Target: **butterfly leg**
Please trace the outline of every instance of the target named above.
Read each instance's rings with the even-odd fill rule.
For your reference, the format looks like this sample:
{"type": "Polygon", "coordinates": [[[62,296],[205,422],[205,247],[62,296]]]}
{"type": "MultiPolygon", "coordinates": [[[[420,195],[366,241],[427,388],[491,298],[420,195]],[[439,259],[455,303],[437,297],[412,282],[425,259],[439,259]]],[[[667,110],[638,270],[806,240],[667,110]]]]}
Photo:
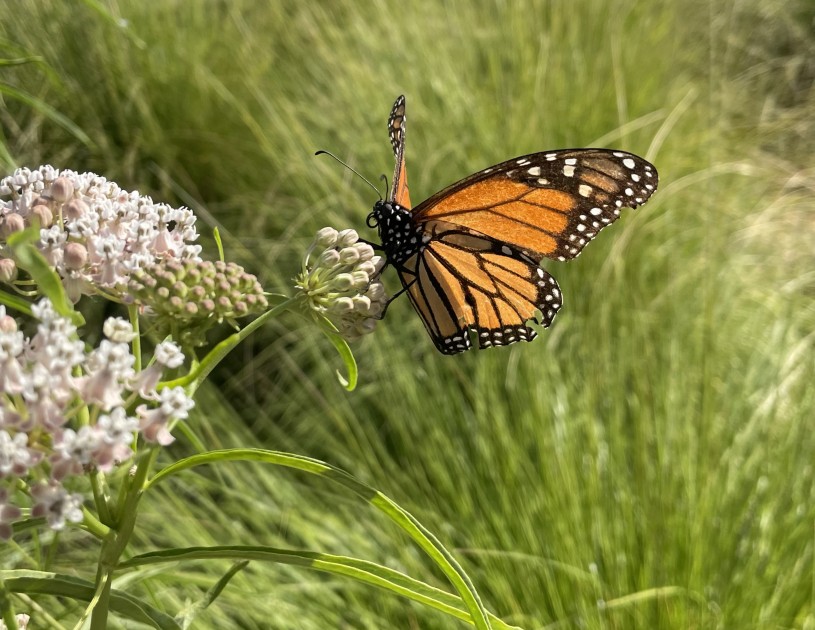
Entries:
{"type": "Polygon", "coordinates": [[[357,242],[368,244],[370,246],[376,251],[384,251],[383,245],[375,243],[362,238],[359,238],[357,242]]]}
{"type": "Polygon", "coordinates": [[[415,277],[411,282],[406,285],[400,290],[388,299],[383,308],[381,312],[376,318],[380,320],[383,319],[390,304],[397,298],[403,294],[415,283],[417,279],[415,277]]]}

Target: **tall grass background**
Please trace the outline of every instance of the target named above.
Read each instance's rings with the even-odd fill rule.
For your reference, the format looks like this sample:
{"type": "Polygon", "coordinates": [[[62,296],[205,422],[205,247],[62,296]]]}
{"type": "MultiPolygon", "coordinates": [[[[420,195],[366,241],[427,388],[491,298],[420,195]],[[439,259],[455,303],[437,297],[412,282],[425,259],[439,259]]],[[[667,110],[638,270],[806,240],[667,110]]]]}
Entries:
{"type": "MultiPolygon", "coordinates": [[[[162,201],[193,206],[203,223],[224,229],[227,255],[259,275],[267,289],[289,291],[300,255],[315,229],[327,225],[360,229],[376,195],[368,187],[314,150],[331,149],[374,180],[393,165],[384,122],[395,96],[408,95],[407,157],[414,202],[475,170],[520,154],[564,147],[609,146],[637,152],[658,165],[661,188],[644,208],[627,212],[573,263],[543,263],[564,289],[565,305],[552,328],[533,343],[451,357],[438,355],[406,300],[395,303],[375,334],[355,346],[362,384],[349,394],[335,380],[339,363],[328,343],[296,317],[285,318],[239,349],[200,397],[191,425],[208,447],[257,445],[319,457],[345,468],[406,506],[453,548],[492,612],[525,628],[815,628],[814,350],[815,340],[815,8],[806,0],[652,0],[338,2],[16,0],[4,3],[0,25],[3,170],[41,164],[96,172],[162,201]]],[[[196,544],[264,544],[369,558],[444,587],[429,561],[391,525],[322,482],[251,463],[188,474],[147,497],[137,525],[137,550],[196,544]]],[[[353,583],[294,567],[252,563],[197,620],[199,628],[450,628],[462,625],[432,611],[353,583]]],[[[201,597],[228,565],[189,562],[160,573],[129,573],[117,583],[173,614],[201,597]]],[[[92,569],[83,535],[62,536],[46,564],[61,571],[92,569]]],[[[46,539],[17,541],[2,553],[8,566],[35,566],[49,553],[46,539]]],[[[66,601],[42,600],[30,608],[69,625],[80,612],[66,601]]],[[[189,454],[195,447],[180,439],[169,455],[189,454]]]]}

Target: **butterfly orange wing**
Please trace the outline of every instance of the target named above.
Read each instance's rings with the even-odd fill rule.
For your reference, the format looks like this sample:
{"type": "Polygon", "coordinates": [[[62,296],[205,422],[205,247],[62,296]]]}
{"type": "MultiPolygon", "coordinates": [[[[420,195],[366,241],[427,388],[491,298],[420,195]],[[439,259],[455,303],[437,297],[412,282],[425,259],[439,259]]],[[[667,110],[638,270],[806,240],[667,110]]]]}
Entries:
{"type": "Polygon", "coordinates": [[[618,218],[622,207],[636,207],[646,202],[656,189],[659,177],[654,166],[642,158],[627,152],[602,149],[573,149],[538,153],[512,159],[472,175],[446,188],[423,202],[412,211],[412,218],[418,224],[438,219],[474,231],[517,248],[527,256],[539,259],[544,257],[560,260],[573,259],[598,232],[618,218]]]}
{"type": "Polygon", "coordinates": [[[433,221],[425,224],[428,241],[425,247],[398,269],[400,278],[437,349],[446,354],[454,354],[471,348],[469,329],[475,330],[479,347],[483,348],[510,344],[519,341],[531,341],[537,334],[527,323],[531,320],[545,327],[549,326],[562,303],[559,287],[553,277],[516,248],[443,221],[433,221]]]}

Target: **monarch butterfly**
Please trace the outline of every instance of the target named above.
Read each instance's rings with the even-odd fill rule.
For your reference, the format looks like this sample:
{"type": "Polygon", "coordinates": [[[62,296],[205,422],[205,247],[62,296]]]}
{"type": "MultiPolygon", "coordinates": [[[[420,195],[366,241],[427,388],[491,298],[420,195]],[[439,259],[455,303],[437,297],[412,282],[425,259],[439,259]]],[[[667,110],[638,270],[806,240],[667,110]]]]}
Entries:
{"type": "Polygon", "coordinates": [[[527,322],[549,327],[562,304],[561,290],[553,277],[538,265],[542,257],[564,261],[574,258],[597,233],[618,218],[622,207],[636,207],[646,202],[658,186],[657,168],[638,156],[623,151],[591,148],[548,151],[518,157],[479,171],[439,191],[413,209],[410,202],[405,162],[405,97],[397,97],[387,123],[396,162],[388,199],[377,201],[367,219],[368,227],[377,228],[386,261],[396,269],[404,289],[424,324],[437,349],[447,355],[471,349],[470,331],[475,331],[480,348],[506,345],[519,341],[530,341],[537,335],[527,322]]]}

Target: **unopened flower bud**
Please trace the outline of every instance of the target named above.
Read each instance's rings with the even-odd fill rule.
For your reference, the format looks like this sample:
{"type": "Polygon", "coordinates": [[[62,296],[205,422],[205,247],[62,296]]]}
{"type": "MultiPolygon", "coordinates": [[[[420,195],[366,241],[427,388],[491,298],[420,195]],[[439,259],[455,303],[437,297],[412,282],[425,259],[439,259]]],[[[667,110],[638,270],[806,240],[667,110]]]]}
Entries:
{"type": "Polygon", "coordinates": [[[88,258],[88,253],[86,248],[82,244],[75,242],[71,242],[66,244],[64,251],[64,263],[66,268],[75,270],[83,268],[87,264],[88,258]]]}
{"type": "Polygon", "coordinates": [[[337,250],[333,249],[328,249],[321,254],[318,260],[318,265],[325,268],[331,268],[340,263],[340,254],[337,250]]]}
{"type": "Polygon", "coordinates": [[[21,215],[17,213],[10,213],[4,217],[0,223],[0,238],[7,238],[14,233],[23,230],[25,227],[25,221],[21,215]]]}
{"type": "Polygon", "coordinates": [[[340,314],[350,312],[354,309],[354,303],[352,298],[346,297],[340,297],[335,300],[332,306],[333,311],[340,314]]]}
{"type": "Polygon", "coordinates": [[[372,246],[366,243],[357,242],[354,246],[360,254],[360,260],[364,262],[372,259],[374,255],[374,250],[372,246]]]}
{"type": "Polygon", "coordinates": [[[337,240],[337,246],[343,248],[352,245],[358,241],[359,237],[357,232],[353,229],[345,229],[339,232],[337,240]]]}
{"type": "Polygon", "coordinates": [[[17,324],[13,317],[3,314],[0,318],[0,333],[12,333],[17,331],[17,324]]]}
{"type": "Polygon", "coordinates": [[[355,270],[352,274],[354,281],[354,287],[358,290],[365,290],[370,282],[370,278],[368,274],[363,271],[355,270]]]}
{"type": "Polygon", "coordinates": [[[376,274],[376,268],[371,260],[359,263],[356,268],[359,271],[363,271],[371,277],[376,274]]]}
{"type": "Polygon", "coordinates": [[[383,284],[380,282],[375,282],[370,285],[365,294],[373,301],[377,301],[385,299],[385,292],[383,284]]]}
{"type": "Polygon", "coordinates": [[[70,179],[66,177],[58,177],[53,183],[51,187],[51,196],[57,201],[61,203],[66,201],[74,194],[74,186],[70,179]]]}
{"type": "Polygon", "coordinates": [[[324,227],[317,232],[315,239],[315,244],[320,247],[327,248],[335,247],[338,237],[338,232],[336,229],[329,227],[324,227]]]}
{"type": "Polygon", "coordinates": [[[50,227],[53,221],[53,214],[48,206],[40,204],[33,207],[31,211],[31,215],[38,223],[40,227],[45,228],[50,227]]]}
{"type": "Polygon", "coordinates": [[[371,306],[371,300],[367,297],[363,295],[357,295],[352,298],[354,305],[354,310],[361,313],[369,313],[371,306]]]}
{"type": "Polygon", "coordinates": [[[87,203],[80,199],[73,199],[63,206],[63,215],[66,219],[75,220],[80,218],[88,213],[90,209],[87,203]]]}
{"type": "Polygon", "coordinates": [[[340,263],[348,265],[353,265],[359,261],[360,257],[360,253],[356,248],[352,247],[346,247],[339,252],[340,258],[340,263]]]}
{"type": "Polygon", "coordinates": [[[15,261],[9,258],[0,259],[0,282],[7,283],[13,282],[17,276],[17,269],[15,261]]]}
{"type": "Polygon", "coordinates": [[[352,274],[348,273],[341,273],[334,278],[331,285],[333,289],[339,292],[346,292],[354,287],[354,278],[352,274]]]}

